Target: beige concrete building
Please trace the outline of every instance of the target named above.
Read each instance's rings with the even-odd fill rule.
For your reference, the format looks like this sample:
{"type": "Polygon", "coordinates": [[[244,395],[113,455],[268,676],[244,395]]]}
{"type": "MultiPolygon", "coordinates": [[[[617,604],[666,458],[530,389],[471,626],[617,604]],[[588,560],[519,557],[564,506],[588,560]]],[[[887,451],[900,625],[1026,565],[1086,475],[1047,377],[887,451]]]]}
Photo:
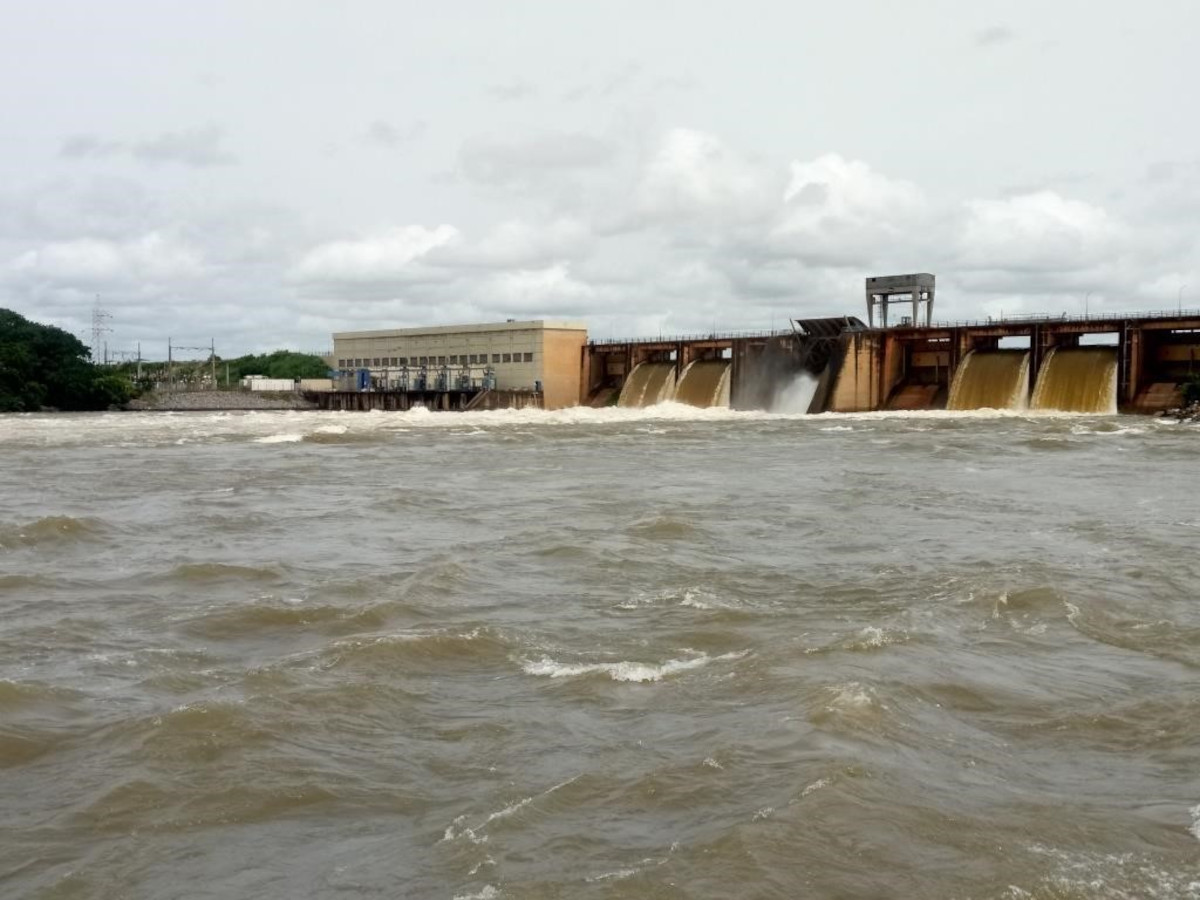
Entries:
{"type": "Polygon", "coordinates": [[[456,386],[462,378],[478,385],[489,372],[495,378],[495,387],[502,390],[534,390],[539,382],[543,388],[545,409],[555,409],[580,403],[582,356],[587,339],[586,325],[576,322],[541,320],[532,321],[334,333],[330,366],[343,371],[368,369],[379,384],[414,387],[417,379],[424,376],[432,389],[440,376],[449,379],[449,386],[456,386]]]}

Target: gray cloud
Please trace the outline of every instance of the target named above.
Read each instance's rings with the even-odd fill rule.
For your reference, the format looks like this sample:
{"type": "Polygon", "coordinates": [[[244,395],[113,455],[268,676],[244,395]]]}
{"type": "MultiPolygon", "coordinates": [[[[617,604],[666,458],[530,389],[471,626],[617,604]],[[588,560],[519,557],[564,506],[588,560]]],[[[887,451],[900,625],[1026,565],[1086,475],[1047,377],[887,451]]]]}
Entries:
{"type": "Polygon", "coordinates": [[[583,133],[544,133],[539,135],[508,140],[486,137],[470,139],[463,144],[459,154],[459,167],[464,176],[477,183],[496,186],[510,186],[535,181],[550,173],[602,167],[616,155],[616,147],[609,141],[583,133]]]}
{"type": "Polygon", "coordinates": [[[537,87],[527,82],[518,80],[512,82],[490,85],[485,92],[490,98],[499,102],[512,102],[530,98],[537,96],[538,92],[537,87]]]}
{"type": "Polygon", "coordinates": [[[209,125],[191,129],[163,133],[153,138],[134,143],[131,147],[131,153],[137,159],[154,164],[172,163],[195,167],[223,166],[237,162],[234,157],[222,149],[223,132],[217,125],[209,125]]]}
{"type": "Polygon", "coordinates": [[[365,138],[367,142],[391,149],[396,149],[411,143],[416,140],[426,131],[427,123],[419,120],[399,126],[393,125],[383,120],[374,120],[368,126],[365,133],[365,138]]]}
{"type": "Polygon", "coordinates": [[[59,153],[62,157],[72,159],[103,158],[112,156],[125,151],[125,146],[119,142],[108,140],[89,134],[79,134],[69,136],[62,141],[59,153]]]}
{"type": "Polygon", "coordinates": [[[1009,27],[997,24],[981,29],[974,34],[974,44],[979,47],[994,47],[1013,42],[1018,35],[1009,27]]]}

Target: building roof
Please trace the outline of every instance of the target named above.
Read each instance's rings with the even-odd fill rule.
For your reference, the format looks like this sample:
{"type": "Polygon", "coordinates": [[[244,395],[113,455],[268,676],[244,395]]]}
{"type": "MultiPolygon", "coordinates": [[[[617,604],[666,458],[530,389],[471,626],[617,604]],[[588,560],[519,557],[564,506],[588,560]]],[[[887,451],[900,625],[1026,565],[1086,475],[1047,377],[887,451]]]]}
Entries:
{"type": "Polygon", "coordinates": [[[433,326],[333,333],[332,338],[336,340],[363,338],[393,338],[514,331],[520,331],[533,329],[552,330],[587,331],[586,323],[574,321],[558,320],[532,320],[522,321],[510,320],[502,323],[488,323],[433,326]]]}

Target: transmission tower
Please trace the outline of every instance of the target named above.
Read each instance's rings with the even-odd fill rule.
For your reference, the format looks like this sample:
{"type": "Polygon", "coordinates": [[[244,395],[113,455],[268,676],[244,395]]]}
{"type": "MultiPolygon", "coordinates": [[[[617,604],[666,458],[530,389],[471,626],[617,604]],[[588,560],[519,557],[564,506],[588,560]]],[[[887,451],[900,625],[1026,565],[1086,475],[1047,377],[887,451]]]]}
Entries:
{"type": "Polygon", "coordinates": [[[91,356],[93,363],[99,363],[103,355],[103,362],[107,365],[107,356],[106,347],[103,342],[103,336],[113,330],[106,324],[112,317],[108,312],[101,308],[99,295],[97,294],[92,312],[91,325],[91,356]]]}

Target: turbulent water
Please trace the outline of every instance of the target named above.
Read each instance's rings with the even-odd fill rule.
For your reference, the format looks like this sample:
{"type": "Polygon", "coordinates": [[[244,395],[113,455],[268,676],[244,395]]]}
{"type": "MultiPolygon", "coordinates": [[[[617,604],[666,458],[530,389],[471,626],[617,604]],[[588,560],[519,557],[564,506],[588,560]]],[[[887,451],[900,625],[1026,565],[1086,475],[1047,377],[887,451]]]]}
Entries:
{"type": "Polygon", "coordinates": [[[955,374],[947,405],[952,410],[993,409],[1022,409],[1026,407],[1029,390],[1029,352],[1025,350],[1009,350],[979,351],[968,352],[955,374]]]}
{"type": "Polygon", "coordinates": [[[1055,348],[1048,353],[1038,378],[1031,405],[1034,409],[1100,413],[1116,412],[1116,393],[1117,355],[1114,347],[1080,347],[1076,348],[1055,348]]]}
{"type": "Polygon", "coordinates": [[[460,414],[133,414],[0,417],[0,896],[47,898],[885,898],[1200,898],[1200,522],[1200,430],[1144,419],[1092,416],[925,414],[791,417],[667,406],[652,409],[460,414]]]}
{"type": "Polygon", "coordinates": [[[619,395],[618,406],[625,408],[642,408],[656,405],[670,397],[675,390],[675,362],[667,363],[641,363],[632,370],[619,395]]]}
{"type": "Polygon", "coordinates": [[[689,364],[676,387],[673,398],[675,402],[701,408],[729,406],[730,392],[729,378],[731,363],[721,360],[699,360],[689,364]]]}

